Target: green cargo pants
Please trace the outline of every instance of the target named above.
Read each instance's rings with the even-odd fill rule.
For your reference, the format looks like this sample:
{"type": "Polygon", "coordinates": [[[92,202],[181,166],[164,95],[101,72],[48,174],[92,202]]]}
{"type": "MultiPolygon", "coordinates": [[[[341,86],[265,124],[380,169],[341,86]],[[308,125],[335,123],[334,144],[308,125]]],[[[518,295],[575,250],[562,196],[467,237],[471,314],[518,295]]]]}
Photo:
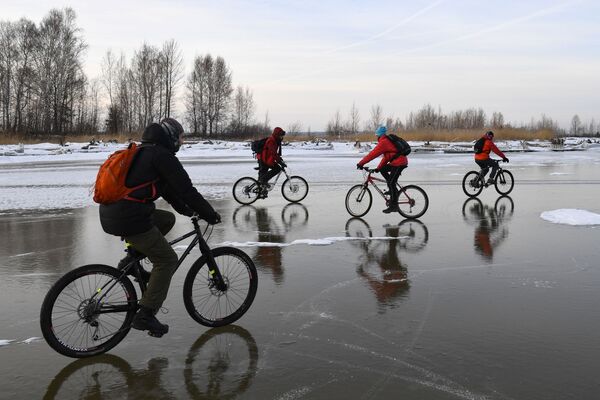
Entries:
{"type": "Polygon", "coordinates": [[[153,265],[151,276],[148,284],[147,289],[139,303],[144,306],[153,310],[158,310],[162,305],[167,296],[172,276],[175,271],[178,260],[178,256],[165,238],[166,233],[170,231],[175,222],[175,215],[168,211],[156,209],[153,215],[154,223],[154,227],[148,231],[140,234],[125,237],[126,242],[132,245],[134,249],[146,255],[153,265]]]}

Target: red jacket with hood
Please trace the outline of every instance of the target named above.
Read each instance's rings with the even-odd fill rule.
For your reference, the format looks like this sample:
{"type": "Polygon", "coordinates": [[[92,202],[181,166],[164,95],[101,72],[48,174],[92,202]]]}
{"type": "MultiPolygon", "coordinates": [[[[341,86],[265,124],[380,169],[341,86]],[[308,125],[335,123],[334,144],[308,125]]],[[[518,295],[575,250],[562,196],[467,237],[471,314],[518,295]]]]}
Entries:
{"type": "Polygon", "coordinates": [[[483,148],[481,153],[475,154],[475,160],[479,160],[480,161],[489,159],[490,152],[493,151],[495,154],[504,159],[505,157],[504,153],[499,150],[492,140],[488,138],[484,135],[483,138],[485,138],[483,148]]]}
{"type": "Polygon", "coordinates": [[[283,136],[286,133],[280,128],[275,128],[271,136],[267,140],[261,153],[257,157],[260,161],[269,167],[273,167],[277,163],[282,162],[281,151],[281,144],[283,136]]]}
{"type": "Polygon", "coordinates": [[[386,135],[382,135],[378,140],[378,143],[375,148],[368,153],[358,164],[363,166],[372,160],[383,154],[383,157],[376,169],[381,169],[385,165],[389,163],[392,166],[396,167],[408,165],[408,160],[406,156],[400,155],[392,161],[398,152],[396,147],[392,141],[386,135]]]}

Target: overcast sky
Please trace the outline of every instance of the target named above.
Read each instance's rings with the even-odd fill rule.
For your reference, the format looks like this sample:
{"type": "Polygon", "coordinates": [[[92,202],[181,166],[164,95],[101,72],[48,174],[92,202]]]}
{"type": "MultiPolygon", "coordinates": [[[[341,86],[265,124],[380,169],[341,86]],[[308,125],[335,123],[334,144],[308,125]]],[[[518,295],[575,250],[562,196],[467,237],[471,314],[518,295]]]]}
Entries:
{"type": "MultiPolygon", "coordinates": [[[[314,131],[323,130],[337,109],[345,119],[352,104],[356,102],[363,122],[368,120],[372,104],[380,104],[386,116],[405,118],[408,112],[417,110],[427,103],[446,112],[471,107],[482,107],[488,115],[495,111],[502,111],[506,121],[525,122],[544,113],[567,127],[573,115],[577,113],[584,122],[600,118],[600,1],[494,0],[329,1],[323,0],[263,1],[124,0],[82,1],[58,1],[0,0],[0,20],[16,20],[24,16],[38,24],[51,8],[71,7],[76,11],[78,24],[89,47],[86,56],[86,72],[90,78],[99,77],[101,60],[108,49],[131,56],[144,42],[158,46],[168,39],[176,39],[183,52],[187,72],[195,55],[223,56],[233,72],[234,85],[250,86],[257,105],[256,119],[262,120],[267,109],[271,124],[284,127],[297,121],[314,131]]],[[[184,112],[180,104],[177,115],[184,112]]]]}

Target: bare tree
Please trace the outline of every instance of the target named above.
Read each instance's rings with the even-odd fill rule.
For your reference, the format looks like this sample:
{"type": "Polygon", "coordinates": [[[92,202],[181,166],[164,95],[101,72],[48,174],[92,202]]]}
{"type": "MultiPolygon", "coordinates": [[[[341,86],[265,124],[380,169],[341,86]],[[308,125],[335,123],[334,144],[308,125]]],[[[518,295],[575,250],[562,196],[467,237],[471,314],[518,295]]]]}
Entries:
{"type": "Polygon", "coordinates": [[[331,120],[328,123],[326,131],[328,135],[334,135],[338,137],[339,140],[343,131],[343,125],[340,110],[338,109],[335,113],[331,120]]]}
{"type": "Polygon", "coordinates": [[[4,21],[0,23],[0,99],[2,119],[1,128],[7,131],[11,130],[11,124],[12,94],[13,90],[11,85],[13,81],[13,76],[15,68],[15,64],[17,56],[14,44],[16,33],[14,23],[4,21]]]}
{"type": "Polygon", "coordinates": [[[208,114],[209,134],[217,133],[220,132],[221,125],[224,121],[224,118],[228,108],[232,91],[231,72],[224,59],[220,56],[215,59],[214,68],[209,87],[209,110],[208,114]]]}
{"type": "Polygon", "coordinates": [[[114,87],[116,83],[117,65],[117,61],[114,55],[110,49],[109,49],[102,60],[101,65],[102,77],[101,81],[108,95],[109,99],[109,108],[112,108],[114,103],[113,100],[113,95],[114,87]]]}
{"type": "Polygon", "coordinates": [[[581,132],[582,124],[580,118],[576,113],[572,118],[570,128],[570,134],[575,136],[579,134],[581,132]]]}
{"type": "Polygon", "coordinates": [[[194,59],[192,72],[190,74],[186,86],[187,91],[186,98],[187,119],[191,126],[194,133],[198,133],[207,134],[208,129],[209,96],[211,76],[213,69],[214,62],[212,56],[209,54],[205,56],[199,56],[194,59]]]}
{"type": "Polygon", "coordinates": [[[235,91],[233,102],[231,129],[232,132],[243,133],[247,130],[252,121],[254,113],[254,104],[253,95],[251,91],[248,87],[244,88],[242,86],[238,86],[235,91]]]}
{"type": "Polygon", "coordinates": [[[382,125],[383,121],[383,112],[382,107],[378,104],[371,106],[371,111],[370,120],[367,124],[367,129],[373,131],[377,129],[378,127],[382,125]]]}
{"type": "Polygon", "coordinates": [[[141,108],[138,113],[138,126],[145,126],[154,121],[159,113],[157,105],[158,97],[158,92],[160,87],[159,64],[159,52],[157,48],[147,44],[143,44],[142,48],[135,53],[132,62],[132,68],[133,76],[138,95],[141,102],[141,108]]]}
{"type": "Polygon", "coordinates": [[[287,133],[291,135],[300,133],[302,131],[303,127],[302,123],[300,121],[296,121],[288,125],[287,129],[287,133]]]}
{"type": "Polygon", "coordinates": [[[503,128],[504,124],[504,117],[502,113],[500,112],[494,112],[492,115],[490,122],[490,126],[495,129],[503,128]]]}
{"type": "Polygon", "coordinates": [[[360,117],[358,108],[356,106],[355,102],[353,102],[349,114],[349,119],[347,124],[348,126],[347,128],[350,133],[354,135],[358,133],[359,129],[360,117]]]}
{"type": "Polygon", "coordinates": [[[164,100],[162,103],[164,107],[159,113],[161,117],[170,117],[172,113],[172,109],[174,100],[174,92],[181,81],[183,77],[183,55],[176,42],[172,39],[163,44],[161,55],[161,64],[162,78],[164,90],[164,100]]]}

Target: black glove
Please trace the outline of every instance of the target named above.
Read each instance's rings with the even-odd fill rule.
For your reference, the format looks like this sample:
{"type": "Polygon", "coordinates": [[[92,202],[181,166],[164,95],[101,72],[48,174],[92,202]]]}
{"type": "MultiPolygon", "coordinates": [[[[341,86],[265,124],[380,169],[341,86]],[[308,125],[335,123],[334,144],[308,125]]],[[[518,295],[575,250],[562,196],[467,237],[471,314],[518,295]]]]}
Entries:
{"type": "Polygon", "coordinates": [[[286,168],[287,166],[287,164],[285,162],[281,161],[278,163],[282,166],[280,167],[286,168]]]}
{"type": "Polygon", "coordinates": [[[185,216],[190,217],[194,216],[195,213],[194,212],[192,209],[186,206],[184,210],[183,208],[180,213],[185,216]]]}
{"type": "Polygon", "coordinates": [[[358,164],[356,166],[358,170],[361,170],[365,168],[361,165],[359,164],[358,164]]]}
{"type": "Polygon", "coordinates": [[[209,224],[213,225],[221,222],[221,217],[219,213],[215,212],[214,212],[209,216],[204,218],[209,224]]]}
{"type": "Polygon", "coordinates": [[[509,159],[505,157],[501,160],[505,163],[508,163],[509,161],[509,159]]]}

